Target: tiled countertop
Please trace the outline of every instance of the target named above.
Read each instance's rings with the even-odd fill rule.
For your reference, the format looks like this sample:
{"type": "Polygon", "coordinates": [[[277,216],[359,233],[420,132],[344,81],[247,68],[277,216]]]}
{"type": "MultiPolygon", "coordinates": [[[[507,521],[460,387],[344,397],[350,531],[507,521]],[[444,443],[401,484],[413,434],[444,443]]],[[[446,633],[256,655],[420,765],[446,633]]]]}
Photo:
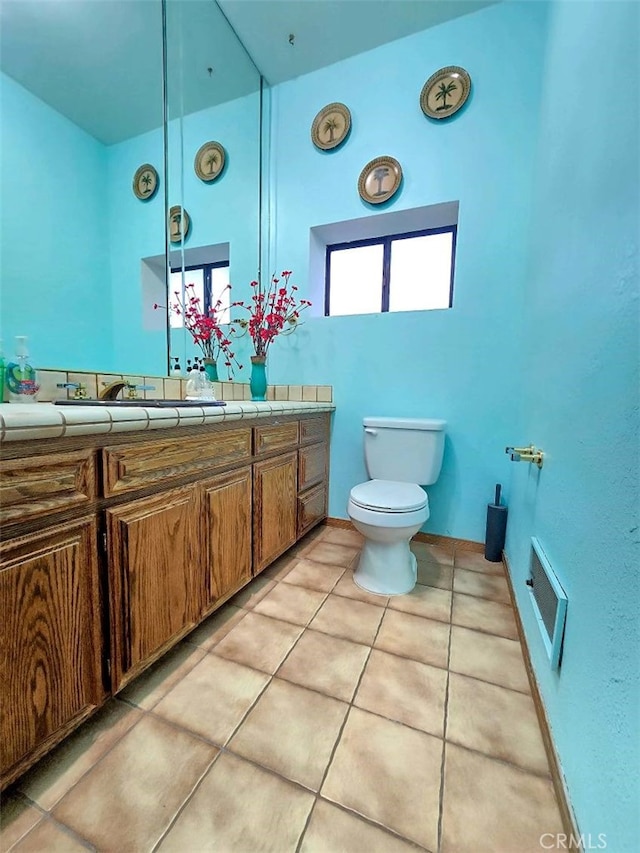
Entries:
{"type": "Polygon", "coordinates": [[[151,408],[143,407],[127,408],[115,406],[56,406],[50,403],[16,404],[0,403],[0,442],[34,439],[57,438],[65,436],[112,433],[197,425],[250,418],[254,418],[333,411],[335,407],[332,403],[293,401],[243,402],[229,402],[225,406],[200,407],[151,408]]]}

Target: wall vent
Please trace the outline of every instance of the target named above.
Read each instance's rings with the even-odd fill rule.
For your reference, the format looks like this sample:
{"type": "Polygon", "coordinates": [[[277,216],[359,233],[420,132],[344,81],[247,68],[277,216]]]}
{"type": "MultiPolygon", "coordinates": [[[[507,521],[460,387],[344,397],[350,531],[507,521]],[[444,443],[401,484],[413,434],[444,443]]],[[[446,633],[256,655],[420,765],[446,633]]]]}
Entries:
{"type": "Polygon", "coordinates": [[[532,604],[552,669],[558,669],[560,664],[567,605],[567,597],[538,540],[532,536],[532,543],[530,567],[530,577],[527,581],[532,604]]]}

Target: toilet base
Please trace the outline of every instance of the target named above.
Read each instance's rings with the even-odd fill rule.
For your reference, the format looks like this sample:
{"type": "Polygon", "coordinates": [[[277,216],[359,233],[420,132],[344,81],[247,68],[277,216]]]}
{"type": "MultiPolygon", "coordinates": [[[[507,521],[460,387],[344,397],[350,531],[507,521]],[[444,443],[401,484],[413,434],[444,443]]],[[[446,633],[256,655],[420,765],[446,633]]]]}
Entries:
{"type": "Polygon", "coordinates": [[[416,556],[410,551],[410,539],[390,542],[377,541],[365,538],[358,564],[352,579],[360,588],[371,593],[386,596],[402,595],[413,591],[417,578],[416,556]]]}

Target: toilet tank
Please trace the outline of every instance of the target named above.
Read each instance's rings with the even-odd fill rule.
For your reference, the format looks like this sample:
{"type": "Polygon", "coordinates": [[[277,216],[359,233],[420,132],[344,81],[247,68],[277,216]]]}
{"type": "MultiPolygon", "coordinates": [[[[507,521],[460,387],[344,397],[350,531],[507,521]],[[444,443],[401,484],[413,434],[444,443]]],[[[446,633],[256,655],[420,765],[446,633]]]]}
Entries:
{"type": "Polygon", "coordinates": [[[435,483],[439,476],[442,464],[446,422],[441,420],[377,417],[363,418],[365,460],[369,478],[429,485],[435,483]]]}

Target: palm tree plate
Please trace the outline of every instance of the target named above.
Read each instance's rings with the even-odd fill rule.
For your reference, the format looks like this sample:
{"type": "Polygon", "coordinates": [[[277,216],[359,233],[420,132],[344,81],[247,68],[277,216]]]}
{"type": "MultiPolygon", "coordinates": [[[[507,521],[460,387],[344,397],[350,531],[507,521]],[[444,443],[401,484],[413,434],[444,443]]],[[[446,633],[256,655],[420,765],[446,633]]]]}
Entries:
{"type": "Polygon", "coordinates": [[[470,93],[471,87],[471,79],[467,71],[457,66],[449,66],[441,69],[434,73],[423,86],[420,97],[420,103],[422,110],[426,116],[436,119],[447,118],[457,112],[465,103],[470,93]]]}
{"type": "Polygon", "coordinates": [[[156,193],[159,183],[158,173],[152,165],[148,164],[144,164],[137,169],[132,182],[132,188],[135,195],[138,199],[145,201],[151,199],[156,193]]]}
{"type": "Polygon", "coordinates": [[[314,145],[321,150],[329,150],[337,147],[345,141],[349,133],[351,125],[351,115],[349,110],[344,104],[337,102],[329,104],[319,111],[312,124],[311,131],[311,138],[314,145]]]}
{"type": "Polygon", "coordinates": [[[180,205],[175,205],[170,208],[167,219],[167,226],[169,233],[169,238],[171,243],[182,243],[188,236],[191,224],[190,217],[186,210],[180,205]]]}
{"type": "Polygon", "coordinates": [[[213,141],[209,141],[201,146],[195,156],[194,163],[194,169],[197,176],[204,182],[213,182],[221,175],[225,164],[225,150],[220,143],[213,141]]]}
{"type": "Polygon", "coordinates": [[[358,191],[362,199],[371,204],[383,203],[392,197],[398,189],[402,180],[402,169],[398,161],[388,155],[372,159],[363,169],[358,179],[358,191]]]}

